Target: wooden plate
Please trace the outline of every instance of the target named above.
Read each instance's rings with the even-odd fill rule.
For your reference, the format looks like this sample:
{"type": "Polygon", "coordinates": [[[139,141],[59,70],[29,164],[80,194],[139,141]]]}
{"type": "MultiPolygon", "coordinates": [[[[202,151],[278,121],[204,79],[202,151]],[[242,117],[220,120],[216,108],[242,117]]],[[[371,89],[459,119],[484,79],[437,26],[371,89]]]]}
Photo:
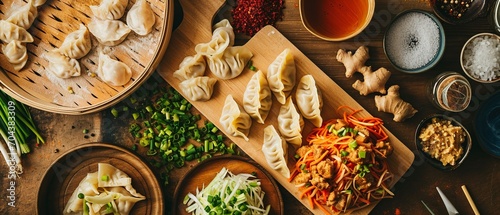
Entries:
{"type": "Polygon", "coordinates": [[[204,161],[193,168],[182,178],[176,188],[174,195],[174,202],[173,214],[183,214],[187,215],[190,214],[185,211],[186,207],[183,203],[184,198],[189,192],[194,193],[198,187],[199,189],[211,182],[213,178],[217,175],[224,166],[226,168],[231,172],[235,174],[244,173],[250,173],[254,172],[257,173],[257,178],[260,179],[262,189],[265,193],[264,199],[265,205],[271,205],[271,209],[270,214],[284,214],[283,201],[277,184],[269,174],[259,165],[250,159],[238,156],[218,156],[204,161]]]}
{"type": "MultiPolygon", "coordinates": [[[[45,69],[48,63],[42,56],[46,52],[60,46],[65,38],[69,33],[78,29],[81,23],[87,25],[91,20],[93,15],[88,6],[93,5],[99,5],[100,0],[81,1],[63,0],[48,0],[45,4],[38,8],[38,16],[28,30],[33,36],[35,42],[27,44],[28,54],[28,61],[25,67],[19,72],[14,71],[4,55],[0,53],[0,89],[16,99],[30,106],[47,111],[66,114],[80,114],[96,112],[111,106],[130,94],[150,76],[154,71],[165,51],[169,42],[173,23],[173,0],[147,0],[156,16],[156,21],[152,32],[145,36],[139,36],[132,31],[125,41],[115,47],[106,47],[98,43],[92,35],[92,49],[88,55],[79,60],[82,69],[81,76],[68,79],[60,79],[51,74],[46,73],[45,69]],[[114,87],[106,84],[97,77],[92,77],[87,74],[96,71],[98,64],[98,58],[100,50],[104,50],[111,56],[127,64],[131,69],[133,74],[131,80],[124,86],[114,87]],[[67,89],[71,87],[74,93],[67,89]]],[[[0,3],[0,19],[5,19],[11,8],[25,4],[24,1],[7,0],[0,3]]],[[[127,12],[137,0],[130,0],[125,13],[121,20],[125,21],[127,12]]]]}
{"type": "Polygon", "coordinates": [[[37,195],[37,214],[43,215],[45,214],[49,215],[62,214],[66,204],[73,192],[87,173],[96,172],[98,163],[108,163],[123,171],[132,178],[132,185],[137,191],[146,197],[146,200],[140,201],[135,204],[130,214],[163,214],[164,210],[163,195],[159,184],[156,177],[147,164],[136,155],[125,149],[115,145],[103,143],[92,143],[81,145],[67,152],[57,159],[46,172],[41,182],[37,195]]]}

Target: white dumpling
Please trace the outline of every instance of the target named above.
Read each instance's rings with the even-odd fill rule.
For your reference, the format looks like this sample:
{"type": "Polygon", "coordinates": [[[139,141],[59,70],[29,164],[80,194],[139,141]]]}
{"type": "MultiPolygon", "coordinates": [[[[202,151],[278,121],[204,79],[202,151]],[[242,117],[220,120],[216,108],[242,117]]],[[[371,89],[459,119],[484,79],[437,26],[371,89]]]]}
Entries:
{"type": "Polygon", "coordinates": [[[229,79],[229,78],[232,74],[231,75],[231,70],[228,64],[224,59],[217,57],[207,57],[207,64],[209,68],[210,72],[220,79],[229,79]]]}
{"type": "Polygon", "coordinates": [[[100,53],[99,58],[99,62],[97,71],[97,75],[101,78],[101,80],[110,85],[115,86],[120,86],[124,85],[129,82],[132,76],[132,72],[129,66],[122,62],[113,59],[104,53],[100,53]]]}
{"type": "Polygon", "coordinates": [[[115,199],[118,212],[121,215],[128,215],[132,209],[133,206],[138,202],[145,199],[146,198],[139,198],[131,196],[122,196],[116,200],[115,199]]]}
{"type": "Polygon", "coordinates": [[[38,14],[38,11],[32,0],[29,0],[26,4],[19,8],[18,8],[6,19],[7,21],[19,26],[20,27],[25,29],[29,29],[38,14]]]}
{"type": "Polygon", "coordinates": [[[296,68],[293,56],[291,52],[287,47],[283,52],[279,54],[273,62],[269,65],[267,73],[267,79],[269,83],[270,88],[276,97],[279,103],[284,104],[286,99],[293,89],[295,85],[296,81],[296,68]]]}
{"type": "Polygon", "coordinates": [[[226,98],[225,101],[220,119],[220,122],[223,128],[229,135],[243,137],[248,142],[248,135],[252,124],[252,120],[250,116],[239,106],[230,93],[226,98]]]}
{"type": "Polygon", "coordinates": [[[184,95],[185,96],[189,99],[193,101],[206,101],[210,99],[212,95],[214,86],[217,81],[217,79],[208,77],[209,76],[203,76],[199,77],[196,77],[184,80],[179,85],[184,95]]]}
{"type": "Polygon", "coordinates": [[[76,76],[80,76],[81,72],[81,68],[79,63],[77,59],[72,59],[54,50],[49,52],[45,54],[44,53],[44,57],[49,63],[46,69],[48,71],[60,78],[65,78],[63,79],[70,78],[76,76]]]}
{"type": "Polygon", "coordinates": [[[107,46],[115,46],[119,44],[125,40],[131,30],[126,24],[119,20],[105,20],[94,19],[87,25],[88,29],[96,38],[100,44],[107,46]]]}
{"type": "Polygon", "coordinates": [[[124,186],[131,185],[131,183],[132,179],[125,173],[121,170],[108,163],[98,163],[98,169],[97,176],[99,180],[98,181],[98,187],[109,187],[124,186]]]}
{"type": "Polygon", "coordinates": [[[223,19],[214,25],[213,28],[214,29],[213,34],[216,35],[218,34],[218,31],[225,31],[228,33],[229,39],[229,46],[233,46],[234,44],[235,36],[233,28],[230,23],[228,19],[223,19]]]}
{"type": "Polygon", "coordinates": [[[19,42],[26,43],[30,43],[34,41],[32,35],[25,29],[16,25],[5,20],[0,20],[0,40],[4,42],[5,43],[9,43],[14,40],[21,41],[19,42]]]}
{"type": "Polygon", "coordinates": [[[231,73],[226,75],[224,79],[231,79],[236,77],[240,75],[244,69],[247,63],[253,56],[253,54],[247,47],[243,46],[235,46],[233,47],[228,47],[225,52],[224,55],[224,59],[228,65],[230,69],[231,73]]]}
{"type": "Polygon", "coordinates": [[[296,93],[296,99],[297,105],[303,117],[307,119],[315,126],[318,127],[322,127],[323,120],[321,115],[321,111],[323,104],[321,92],[317,87],[314,79],[312,75],[304,75],[300,80],[297,86],[296,93]]]}
{"type": "Polygon", "coordinates": [[[78,212],[83,210],[83,199],[78,198],[78,194],[81,193],[85,195],[86,196],[94,196],[99,194],[98,187],[98,181],[97,172],[93,172],[95,173],[88,173],[85,178],[81,181],[70,197],[64,209],[63,214],[74,214],[74,212],[78,212]]]}
{"type": "Polygon", "coordinates": [[[263,124],[267,117],[272,106],[272,94],[269,88],[267,80],[263,72],[259,70],[252,77],[248,83],[244,92],[243,97],[243,106],[246,112],[254,119],[259,123],[263,124]]]}
{"type": "Polygon", "coordinates": [[[68,34],[62,44],[58,49],[59,52],[71,58],[78,59],[83,57],[88,54],[92,47],[92,45],[89,30],[81,23],[79,29],[68,34]]]}
{"type": "Polygon", "coordinates": [[[225,51],[227,47],[229,47],[231,43],[232,45],[231,36],[227,31],[223,30],[215,30],[210,41],[206,43],[202,43],[198,44],[195,46],[195,50],[197,54],[201,54],[201,55],[213,58],[222,58],[225,51]]]}
{"type": "Polygon", "coordinates": [[[153,27],[155,23],[155,15],[151,8],[149,4],[146,0],[137,0],[128,12],[127,14],[126,21],[129,28],[139,35],[146,35],[151,32],[153,27]]]}
{"type": "Polygon", "coordinates": [[[9,43],[5,45],[2,45],[2,51],[11,65],[12,65],[15,71],[19,71],[25,66],[28,59],[28,55],[26,46],[24,45],[19,41],[14,40],[9,43]]]}
{"type": "Polygon", "coordinates": [[[103,0],[98,6],[94,5],[90,6],[91,11],[93,12],[94,16],[102,20],[115,20],[119,19],[124,15],[125,11],[126,8],[128,4],[128,0],[103,0]]]}
{"type": "Polygon", "coordinates": [[[284,139],[283,140],[276,130],[273,125],[268,125],[264,130],[264,136],[262,148],[262,151],[267,162],[269,166],[273,169],[277,171],[283,176],[288,179],[290,176],[290,171],[287,165],[287,155],[288,149],[287,144],[284,139]]]}
{"type": "Polygon", "coordinates": [[[179,69],[174,72],[173,75],[176,78],[182,81],[191,78],[202,76],[204,75],[206,67],[206,63],[204,57],[198,54],[194,56],[188,56],[183,59],[179,66],[179,69]]]}
{"type": "Polygon", "coordinates": [[[296,108],[291,96],[289,96],[285,104],[281,106],[279,111],[278,118],[278,128],[281,134],[286,141],[291,144],[296,149],[300,148],[302,144],[302,130],[304,126],[304,122],[302,116],[296,108]]]}

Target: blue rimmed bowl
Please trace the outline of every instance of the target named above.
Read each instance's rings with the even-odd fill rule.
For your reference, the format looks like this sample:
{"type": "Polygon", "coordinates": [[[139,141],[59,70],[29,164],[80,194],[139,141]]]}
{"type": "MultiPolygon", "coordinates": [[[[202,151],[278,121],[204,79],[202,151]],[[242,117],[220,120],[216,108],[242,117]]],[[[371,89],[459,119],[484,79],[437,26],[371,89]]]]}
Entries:
{"type": "Polygon", "coordinates": [[[386,56],[394,68],[402,72],[413,74],[424,72],[432,68],[440,61],[445,49],[445,33],[442,25],[436,16],[426,11],[417,9],[411,9],[398,14],[391,22],[385,32],[383,39],[383,48],[386,56]],[[435,24],[435,28],[429,29],[425,29],[431,23],[435,24]],[[427,34],[432,31],[436,31],[434,36],[427,34]],[[430,56],[425,59],[420,59],[426,55],[430,56]]]}
{"type": "Polygon", "coordinates": [[[500,158],[500,92],[491,96],[485,101],[482,103],[477,111],[476,117],[474,121],[474,130],[477,137],[478,142],[482,149],[491,155],[497,158],[500,158]]]}

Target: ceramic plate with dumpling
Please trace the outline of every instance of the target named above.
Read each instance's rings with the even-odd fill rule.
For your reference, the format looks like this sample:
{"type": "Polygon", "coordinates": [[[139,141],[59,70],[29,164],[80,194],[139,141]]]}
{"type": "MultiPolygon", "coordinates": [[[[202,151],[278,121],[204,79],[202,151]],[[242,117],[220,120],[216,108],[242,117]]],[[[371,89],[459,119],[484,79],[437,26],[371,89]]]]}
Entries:
{"type": "Polygon", "coordinates": [[[41,182],[37,195],[37,213],[41,215],[46,214],[82,214],[83,206],[83,200],[87,201],[87,206],[94,211],[118,211],[122,214],[164,214],[164,201],[160,186],[155,175],[147,164],[133,153],[116,145],[101,143],[91,143],[78,146],[59,157],[47,170],[41,182]],[[78,198],[79,193],[83,194],[82,199],[78,198]]]}
{"type": "Polygon", "coordinates": [[[29,0],[25,1],[7,0],[0,3],[0,49],[0,84],[5,92],[16,99],[33,107],[47,111],[66,114],[80,114],[96,112],[111,106],[129,95],[152,74],[160,61],[169,43],[173,22],[173,0],[107,0],[75,1],[65,0],[51,1],[29,0]],[[99,68],[107,68],[115,61],[120,63],[113,63],[114,73],[100,73],[99,68]],[[110,58],[105,61],[100,60],[101,52],[110,58]],[[103,67],[102,62],[107,63],[103,67]],[[116,69],[117,64],[120,68],[116,69]]]}

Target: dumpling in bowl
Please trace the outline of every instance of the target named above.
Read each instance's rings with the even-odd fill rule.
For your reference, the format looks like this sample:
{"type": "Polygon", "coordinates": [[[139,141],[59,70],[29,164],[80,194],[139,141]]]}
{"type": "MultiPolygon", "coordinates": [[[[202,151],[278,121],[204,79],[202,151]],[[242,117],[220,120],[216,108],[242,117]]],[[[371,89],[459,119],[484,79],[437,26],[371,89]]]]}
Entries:
{"type": "Polygon", "coordinates": [[[277,171],[283,176],[288,179],[290,176],[290,171],[287,165],[287,157],[288,148],[287,144],[284,139],[282,139],[280,135],[272,125],[268,125],[264,130],[264,136],[262,148],[262,151],[267,162],[269,166],[273,169],[277,171]]]}
{"type": "Polygon", "coordinates": [[[252,120],[250,116],[238,105],[230,93],[226,98],[220,119],[220,122],[223,128],[229,135],[243,137],[248,142],[248,135],[252,124],[252,120]]]}
{"type": "Polygon", "coordinates": [[[217,79],[208,77],[209,76],[201,76],[203,77],[198,77],[192,78],[185,80],[180,83],[180,87],[184,95],[185,96],[189,99],[193,101],[206,101],[210,99],[212,95],[214,86],[217,81],[217,79]]]}
{"type": "Polygon", "coordinates": [[[86,196],[94,196],[99,194],[98,187],[98,181],[97,172],[93,172],[95,173],[88,173],[86,177],[81,181],[70,197],[64,209],[63,214],[74,214],[75,212],[79,212],[83,210],[83,199],[78,198],[78,194],[81,193],[85,195],[86,196]]]}
{"type": "Polygon", "coordinates": [[[92,47],[92,45],[89,30],[81,23],[79,29],[68,34],[62,44],[58,49],[58,51],[66,56],[71,57],[69,58],[79,59],[83,57],[88,54],[92,47]]]}
{"type": "Polygon", "coordinates": [[[192,78],[202,76],[204,75],[206,67],[206,63],[204,57],[198,54],[194,55],[196,56],[188,56],[183,59],[179,66],[179,69],[174,72],[173,75],[176,78],[182,81],[192,78]]]}
{"type": "Polygon", "coordinates": [[[303,117],[307,119],[317,127],[321,127],[323,120],[321,114],[323,103],[321,92],[317,87],[314,79],[312,75],[304,75],[298,84],[296,91],[296,95],[297,105],[303,117]]]}
{"type": "Polygon", "coordinates": [[[279,111],[278,118],[278,128],[281,134],[288,143],[292,144],[295,149],[299,149],[302,144],[302,130],[304,126],[304,122],[302,116],[296,108],[291,96],[289,96],[285,104],[281,106],[279,111]]]}
{"type": "Polygon", "coordinates": [[[259,69],[252,77],[248,83],[245,90],[243,97],[243,106],[246,112],[259,123],[263,124],[267,117],[272,106],[272,94],[269,88],[267,80],[264,74],[259,69]]]}
{"type": "Polygon", "coordinates": [[[44,54],[44,57],[49,63],[46,69],[49,72],[60,78],[67,79],[65,78],[70,78],[76,76],[80,76],[81,72],[81,68],[79,63],[78,60],[69,58],[70,57],[65,56],[59,52],[55,50],[51,51],[47,52],[49,53],[44,54]]]}
{"type": "Polygon", "coordinates": [[[9,43],[14,40],[16,40],[23,43],[30,43],[34,41],[34,40],[31,34],[25,29],[9,22],[5,20],[0,20],[0,40],[4,42],[5,43],[9,43]]]}
{"type": "Polygon", "coordinates": [[[125,173],[119,169],[107,163],[98,163],[98,169],[97,176],[99,180],[98,181],[98,187],[107,187],[126,186],[131,184],[132,179],[125,173]]]}
{"type": "Polygon", "coordinates": [[[14,40],[12,41],[6,45],[2,45],[2,51],[11,65],[12,65],[15,71],[19,71],[25,66],[28,59],[28,56],[26,46],[21,43],[21,42],[14,40]]]}
{"type": "Polygon", "coordinates": [[[120,86],[124,85],[129,82],[132,76],[132,71],[127,65],[122,62],[115,60],[111,58],[107,55],[103,53],[100,53],[99,58],[99,63],[97,71],[97,75],[101,78],[101,80],[110,85],[115,86],[120,86]]]}
{"type": "Polygon", "coordinates": [[[119,19],[124,15],[125,11],[126,8],[128,4],[128,0],[103,0],[98,6],[94,5],[90,6],[91,11],[93,12],[94,16],[102,20],[115,20],[119,19]]]}
{"type": "Polygon", "coordinates": [[[128,12],[127,14],[126,21],[129,28],[139,35],[143,36],[149,34],[152,30],[155,23],[155,15],[151,8],[149,4],[146,0],[137,0],[128,12]]]}
{"type": "Polygon", "coordinates": [[[27,30],[28,29],[29,29],[38,14],[38,10],[34,4],[33,0],[28,0],[28,2],[24,5],[16,10],[6,19],[7,21],[27,30]]]}
{"type": "Polygon", "coordinates": [[[92,19],[92,21],[88,24],[88,28],[90,32],[94,35],[100,44],[107,46],[115,46],[119,44],[125,40],[131,30],[126,24],[119,20],[106,20],[92,19]]]}
{"type": "Polygon", "coordinates": [[[286,99],[293,89],[295,85],[296,81],[296,68],[293,55],[288,47],[280,54],[276,58],[273,62],[269,65],[267,73],[267,79],[271,90],[276,97],[279,103],[284,104],[286,99]]]}

